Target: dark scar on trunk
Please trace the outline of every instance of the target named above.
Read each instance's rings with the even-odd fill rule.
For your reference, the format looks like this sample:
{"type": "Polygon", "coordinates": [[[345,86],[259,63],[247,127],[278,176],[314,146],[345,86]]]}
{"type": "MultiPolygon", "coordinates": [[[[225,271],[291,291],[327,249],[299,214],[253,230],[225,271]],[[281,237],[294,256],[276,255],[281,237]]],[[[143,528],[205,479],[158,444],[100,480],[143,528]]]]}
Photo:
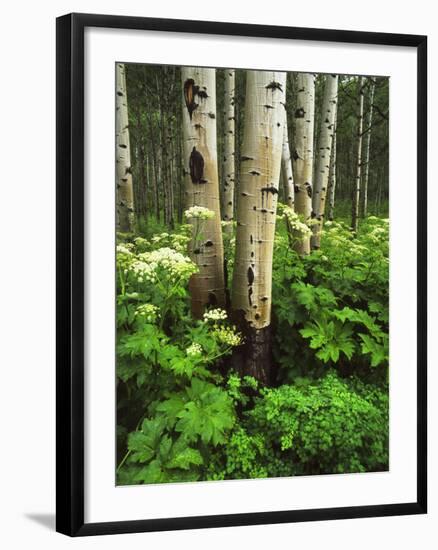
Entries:
{"type": "Polygon", "coordinates": [[[252,285],[254,280],[254,272],[252,268],[250,267],[249,266],[247,273],[247,277],[249,285],[252,285]]]}
{"type": "Polygon", "coordinates": [[[212,306],[216,306],[218,302],[217,299],[216,295],[212,292],[209,292],[208,297],[209,301],[209,305],[212,306]]]}
{"type": "Polygon", "coordinates": [[[203,177],[204,167],[204,160],[202,155],[194,146],[191,155],[189,161],[190,174],[192,183],[197,184],[206,183],[206,181],[203,177]]]}
{"type": "Polygon", "coordinates": [[[248,301],[250,306],[252,305],[252,301],[251,297],[253,293],[253,290],[251,286],[248,290],[248,301]]]}
{"type": "Polygon", "coordinates": [[[294,113],[295,118],[304,118],[305,114],[305,112],[303,108],[299,108],[295,110],[295,115],[294,113]]]}
{"type": "Polygon", "coordinates": [[[281,92],[282,90],[282,86],[279,82],[273,81],[266,86],[266,89],[273,89],[271,90],[279,89],[281,92]]]}
{"type": "Polygon", "coordinates": [[[278,190],[275,187],[271,186],[272,187],[264,187],[261,189],[262,193],[266,192],[268,193],[272,193],[273,195],[278,194],[278,190]]]}
{"type": "Polygon", "coordinates": [[[191,121],[193,112],[198,106],[194,99],[196,94],[198,94],[199,90],[199,86],[196,86],[193,79],[187,79],[184,84],[184,96],[187,109],[189,113],[190,119],[191,121]]]}

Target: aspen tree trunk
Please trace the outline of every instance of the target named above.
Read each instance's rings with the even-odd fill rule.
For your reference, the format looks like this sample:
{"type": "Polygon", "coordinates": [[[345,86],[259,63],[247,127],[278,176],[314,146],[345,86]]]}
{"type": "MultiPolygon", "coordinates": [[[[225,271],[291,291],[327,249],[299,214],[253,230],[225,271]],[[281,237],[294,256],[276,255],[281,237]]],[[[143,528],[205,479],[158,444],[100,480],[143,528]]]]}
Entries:
{"type": "Polygon", "coordinates": [[[116,186],[117,190],[116,197],[116,211],[117,229],[121,232],[130,232],[133,228],[133,214],[134,210],[133,199],[132,169],[131,164],[129,133],[128,108],[127,102],[125,65],[117,62],[116,67],[116,169],[117,179],[116,186]]]}
{"type": "Polygon", "coordinates": [[[370,148],[371,137],[373,116],[374,102],[375,84],[375,80],[371,79],[370,93],[369,98],[369,108],[365,141],[365,150],[364,169],[363,188],[362,215],[364,218],[367,216],[368,204],[368,192],[369,170],[370,148]]]}
{"type": "Polygon", "coordinates": [[[233,316],[246,341],[236,352],[234,358],[235,367],[243,374],[253,376],[264,384],[268,384],[270,380],[271,346],[270,324],[271,318],[272,259],[284,128],[284,103],[286,79],[286,73],[248,70],[247,75],[244,132],[241,156],[239,190],[237,196],[237,225],[235,262],[232,287],[232,304],[233,316]]]}
{"type": "Polygon", "coordinates": [[[183,155],[186,207],[199,206],[212,210],[215,214],[214,219],[204,220],[195,219],[190,221],[194,226],[194,232],[190,248],[190,256],[199,268],[199,273],[193,275],[189,284],[193,315],[197,318],[201,318],[207,304],[224,308],[225,298],[223,245],[222,240],[217,155],[216,120],[216,74],[214,69],[183,67],[181,71],[182,79],[183,123],[183,155]]]}
{"type": "Polygon", "coordinates": [[[352,223],[351,225],[353,233],[357,234],[358,226],[359,208],[361,181],[362,155],[363,112],[364,100],[364,94],[363,90],[364,82],[364,77],[358,77],[358,125],[356,141],[357,154],[356,159],[356,166],[355,185],[353,190],[352,213],[352,223]]]}
{"type": "Polygon", "coordinates": [[[282,169],[284,188],[285,201],[288,206],[293,209],[294,207],[294,186],[291,155],[288,135],[287,114],[285,109],[284,118],[284,125],[282,149],[282,169]]]}
{"type": "Polygon", "coordinates": [[[327,190],[329,180],[329,176],[331,153],[337,107],[338,75],[326,75],[325,79],[323,103],[321,117],[317,151],[317,157],[315,169],[312,202],[312,218],[316,219],[317,223],[312,228],[313,233],[311,239],[311,245],[312,249],[319,249],[324,219],[327,190]]]}
{"type": "Polygon", "coordinates": [[[336,116],[335,119],[335,124],[333,136],[332,147],[330,162],[329,187],[329,205],[328,218],[331,222],[334,218],[335,197],[336,185],[336,153],[337,133],[336,116]]]}
{"type": "MultiPolygon", "coordinates": [[[[312,204],[313,149],[314,131],[315,75],[307,73],[299,73],[297,76],[297,102],[294,114],[295,126],[293,161],[295,198],[295,211],[303,217],[305,221],[311,220],[312,204]]],[[[310,254],[310,237],[306,237],[297,241],[296,250],[300,255],[310,254]]]]}
{"type": "MultiPolygon", "coordinates": [[[[223,217],[224,221],[232,221],[234,218],[234,198],[235,176],[235,69],[225,69],[224,104],[224,142],[223,165],[223,217]]],[[[225,227],[225,231],[232,232],[232,225],[225,227]]]]}

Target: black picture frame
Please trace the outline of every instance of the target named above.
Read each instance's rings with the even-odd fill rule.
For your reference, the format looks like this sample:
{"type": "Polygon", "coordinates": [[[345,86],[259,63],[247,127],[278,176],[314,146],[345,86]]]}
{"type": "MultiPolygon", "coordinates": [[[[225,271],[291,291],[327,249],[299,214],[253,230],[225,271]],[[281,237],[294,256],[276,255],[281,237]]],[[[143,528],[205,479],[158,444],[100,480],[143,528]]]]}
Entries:
{"type": "Polygon", "coordinates": [[[427,387],[426,355],[427,245],[426,171],[427,159],[427,36],[242,24],[73,13],[57,18],[57,105],[57,149],[56,153],[57,177],[57,399],[57,467],[56,530],[70,536],[78,536],[249,525],[427,513],[427,420],[426,409],[427,387]],[[84,31],[85,27],[99,27],[237,36],[397,46],[415,48],[417,53],[417,275],[417,413],[417,497],[415,502],[302,510],[169,518],[97,523],[84,523],[84,247],[84,31]]]}

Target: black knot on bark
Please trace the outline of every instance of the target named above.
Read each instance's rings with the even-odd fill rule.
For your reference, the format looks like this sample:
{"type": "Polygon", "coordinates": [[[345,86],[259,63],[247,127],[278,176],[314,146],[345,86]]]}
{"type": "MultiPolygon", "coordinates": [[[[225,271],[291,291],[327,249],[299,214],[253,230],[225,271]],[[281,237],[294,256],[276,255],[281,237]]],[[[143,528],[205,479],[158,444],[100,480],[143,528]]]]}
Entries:
{"type": "Polygon", "coordinates": [[[277,89],[281,91],[282,91],[282,86],[279,82],[273,81],[266,86],[266,89],[270,89],[273,90],[277,89]]]}
{"type": "Polygon", "coordinates": [[[186,106],[191,120],[192,118],[192,114],[194,110],[199,106],[195,101],[195,96],[199,91],[199,87],[195,85],[194,79],[187,79],[184,84],[184,95],[186,106]]]}
{"type": "Polygon", "coordinates": [[[189,161],[190,174],[192,183],[196,184],[205,183],[203,176],[204,168],[204,160],[202,155],[194,146],[191,155],[189,161]]]}
{"type": "Polygon", "coordinates": [[[247,277],[249,285],[252,285],[254,280],[254,272],[252,268],[250,267],[249,266],[247,273],[247,277]]]}

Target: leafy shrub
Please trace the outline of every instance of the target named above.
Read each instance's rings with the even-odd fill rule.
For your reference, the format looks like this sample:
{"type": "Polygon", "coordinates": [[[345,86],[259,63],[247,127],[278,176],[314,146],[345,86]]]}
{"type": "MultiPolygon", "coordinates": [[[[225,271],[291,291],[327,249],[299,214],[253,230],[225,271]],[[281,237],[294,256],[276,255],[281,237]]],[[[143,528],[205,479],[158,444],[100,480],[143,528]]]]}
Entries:
{"type": "Polygon", "coordinates": [[[336,366],[340,372],[347,375],[355,373],[370,381],[386,383],[387,377],[389,334],[388,319],[389,280],[388,257],[388,222],[371,216],[362,225],[359,235],[355,239],[344,224],[336,222],[327,222],[323,233],[321,249],[301,259],[290,247],[286,236],[280,233],[277,237],[274,255],[273,304],[276,343],[274,353],[281,370],[280,380],[290,381],[296,376],[320,376],[325,365],[336,366]]]}
{"type": "Polygon", "coordinates": [[[329,372],[320,380],[298,379],[294,385],[284,385],[274,389],[263,389],[260,396],[256,398],[254,408],[245,414],[242,427],[238,427],[231,436],[224,451],[223,466],[220,474],[212,474],[212,478],[224,478],[267,477],[374,471],[386,470],[388,466],[388,393],[363,383],[357,379],[343,380],[333,372],[329,372]]]}

